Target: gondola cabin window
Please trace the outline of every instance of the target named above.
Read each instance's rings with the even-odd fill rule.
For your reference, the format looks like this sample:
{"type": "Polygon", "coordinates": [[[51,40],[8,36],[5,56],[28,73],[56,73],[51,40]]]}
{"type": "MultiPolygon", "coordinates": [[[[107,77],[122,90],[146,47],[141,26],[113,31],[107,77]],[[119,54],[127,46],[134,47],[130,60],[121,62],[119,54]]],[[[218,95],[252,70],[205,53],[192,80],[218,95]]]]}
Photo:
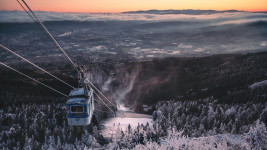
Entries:
{"type": "Polygon", "coordinates": [[[83,116],[84,109],[82,105],[73,105],[75,106],[71,106],[71,115],[74,116],[83,116]]]}

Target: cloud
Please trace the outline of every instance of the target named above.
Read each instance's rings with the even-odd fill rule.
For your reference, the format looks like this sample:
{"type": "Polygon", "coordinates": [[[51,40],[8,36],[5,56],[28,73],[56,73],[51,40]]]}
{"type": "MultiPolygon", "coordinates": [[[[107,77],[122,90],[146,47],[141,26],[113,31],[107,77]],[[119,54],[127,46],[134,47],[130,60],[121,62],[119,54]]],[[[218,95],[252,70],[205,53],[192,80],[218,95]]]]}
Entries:
{"type": "MultiPolygon", "coordinates": [[[[191,22],[196,21],[209,23],[213,25],[220,25],[232,23],[245,23],[257,20],[267,20],[267,14],[261,13],[237,12],[229,12],[210,14],[193,15],[187,14],[145,14],[141,13],[134,14],[122,13],[110,14],[94,13],[96,14],[88,13],[71,13],[51,12],[47,12],[37,11],[36,14],[42,21],[140,21],[153,22],[172,21],[176,21],[191,22]]],[[[26,12],[20,11],[0,11],[0,23],[9,22],[32,22],[31,18],[27,16],[26,12]]]]}
{"type": "MultiPolygon", "coordinates": [[[[85,54],[94,53],[104,53],[108,55],[119,55],[121,52],[129,54],[131,57],[139,59],[150,59],[159,57],[180,56],[190,56],[194,54],[197,56],[214,54],[259,51],[266,50],[267,44],[266,39],[267,31],[266,27],[267,23],[267,13],[229,12],[210,14],[193,15],[187,14],[148,14],[140,13],[129,14],[125,13],[113,14],[70,13],[40,12],[40,11],[35,14],[43,21],[58,21],[57,23],[53,22],[46,24],[54,26],[52,31],[60,40],[71,39],[71,43],[67,43],[62,42],[64,47],[70,51],[83,50],[85,54]],[[110,51],[108,42],[106,41],[106,37],[110,37],[110,42],[113,49],[110,51]],[[72,21],[62,23],[59,21],[72,21]],[[101,38],[97,37],[94,36],[99,34],[101,38]]],[[[12,41],[10,45],[30,45],[33,43],[26,39],[31,39],[33,34],[29,32],[32,29],[24,28],[32,24],[18,24],[15,26],[10,26],[7,24],[0,24],[3,27],[0,33],[8,35],[0,37],[1,42],[12,41]],[[18,36],[11,37],[10,30],[16,27],[16,33],[18,36]],[[17,25],[22,27],[17,29],[17,25]]],[[[32,22],[25,12],[19,11],[0,11],[0,23],[15,23],[32,22]]],[[[37,45],[45,45],[46,41],[41,40],[37,45]]]]}
{"type": "Polygon", "coordinates": [[[267,23],[267,17],[263,18],[264,17],[260,18],[256,18],[244,19],[240,19],[236,20],[224,21],[213,25],[218,25],[233,24],[240,24],[249,23],[261,21],[266,21],[267,23]]]}

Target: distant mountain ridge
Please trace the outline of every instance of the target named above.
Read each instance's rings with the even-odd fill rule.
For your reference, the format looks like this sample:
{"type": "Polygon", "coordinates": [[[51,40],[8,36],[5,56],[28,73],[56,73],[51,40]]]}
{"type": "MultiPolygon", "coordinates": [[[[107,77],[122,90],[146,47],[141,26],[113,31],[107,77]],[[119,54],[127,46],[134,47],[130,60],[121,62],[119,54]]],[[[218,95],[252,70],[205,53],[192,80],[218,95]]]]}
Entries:
{"type": "Polygon", "coordinates": [[[189,14],[193,15],[210,14],[220,13],[233,12],[241,12],[243,11],[233,10],[226,10],[222,11],[212,10],[195,10],[191,9],[179,10],[174,10],[170,9],[172,10],[144,10],[134,11],[122,12],[125,13],[136,14],[136,13],[153,14],[189,14]]]}

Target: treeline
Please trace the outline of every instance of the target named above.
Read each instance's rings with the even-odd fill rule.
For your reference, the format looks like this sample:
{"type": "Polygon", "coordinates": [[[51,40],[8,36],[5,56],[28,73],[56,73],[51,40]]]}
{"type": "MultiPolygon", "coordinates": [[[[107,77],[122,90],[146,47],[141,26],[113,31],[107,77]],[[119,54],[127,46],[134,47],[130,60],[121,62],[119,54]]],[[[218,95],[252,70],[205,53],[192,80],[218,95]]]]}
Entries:
{"type": "Polygon", "coordinates": [[[197,101],[166,101],[158,102],[156,106],[156,110],[153,114],[154,124],[139,125],[135,129],[130,126],[123,132],[119,127],[116,133],[110,141],[106,140],[99,133],[99,121],[108,114],[105,114],[96,110],[91,126],[81,127],[71,127],[67,125],[66,115],[66,107],[63,99],[53,99],[57,102],[51,102],[52,100],[45,100],[50,102],[31,102],[26,104],[14,105],[3,108],[0,113],[0,125],[1,129],[0,136],[0,148],[17,149],[87,149],[99,147],[113,149],[141,149],[146,147],[155,149],[176,148],[182,148],[184,147],[193,148],[197,145],[204,148],[217,149],[224,148],[229,149],[237,147],[245,149],[254,148],[261,148],[267,143],[265,142],[267,135],[265,125],[267,121],[267,103],[259,103],[249,102],[242,104],[225,104],[219,103],[212,98],[208,99],[201,99],[197,101]],[[231,142],[232,138],[238,138],[245,143],[243,144],[231,142]],[[217,140],[222,138],[224,141],[217,140]],[[183,131],[182,133],[177,131],[183,131]]]}
{"type": "Polygon", "coordinates": [[[96,110],[91,125],[82,127],[76,126],[72,127],[67,124],[67,112],[66,107],[64,103],[54,102],[49,103],[44,103],[40,104],[34,103],[18,105],[13,105],[5,108],[1,110],[0,115],[0,125],[1,129],[0,136],[0,149],[6,148],[11,149],[15,148],[16,149],[72,149],[76,148],[77,149],[86,147],[90,147],[97,146],[108,142],[98,132],[100,120],[107,114],[105,114],[96,110]]]}
{"type": "Polygon", "coordinates": [[[183,130],[185,135],[192,137],[208,136],[213,135],[229,133],[234,134],[243,134],[248,132],[252,124],[259,120],[267,125],[267,103],[259,103],[249,102],[242,104],[221,104],[216,102],[212,99],[205,99],[207,100],[191,101],[173,101],[159,102],[156,107],[157,112],[156,110],[153,114],[153,118],[161,132],[160,136],[164,136],[167,134],[167,130],[174,128],[178,130],[183,130]]]}
{"type": "Polygon", "coordinates": [[[222,104],[213,99],[202,99],[204,100],[192,101],[162,101],[157,103],[156,107],[156,111],[153,112],[153,125],[138,125],[136,129],[132,129],[130,125],[126,131],[122,131],[118,128],[117,132],[109,146],[112,149],[153,149],[155,150],[168,149],[243,149],[247,150],[254,149],[265,149],[267,146],[267,130],[266,126],[267,120],[267,103],[257,103],[249,102],[242,104],[222,104]]]}
{"type": "Polygon", "coordinates": [[[139,144],[134,147],[134,149],[138,150],[149,149],[157,150],[168,149],[187,149],[191,150],[200,149],[219,150],[238,149],[248,150],[255,149],[266,149],[267,145],[267,131],[266,127],[264,123],[260,123],[258,119],[258,121],[250,127],[249,132],[245,133],[241,135],[226,134],[222,134],[211,136],[194,138],[183,135],[183,131],[178,131],[169,129],[167,135],[158,142],[149,141],[144,143],[145,144],[139,144]]]}
{"type": "MultiPolygon", "coordinates": [[[[23,104],[34,103],[38,104],[48,102],[46,103],[53,102],[61,102],[68,100],[65,98],[63,96],[27,78],[13,71],[6,68],[0,67],[0,105],[0,109],[10,106],[15,105],[21,105],[23,104]]],[[[17,69],[21,72],[59,91],[67,95],[73,89],[58,81],[46,74],[42,72],[38,71],[34,69],[30,66],[26,66],[25,64],[21,65],[10,65],[17,69]]],[[[72,69],[69,65],[65,65],[66,71],[61,71],[65,69],[55,70],[48,66],[52,65],[45,64],[52,74],[56,76],[71,85],[77,88],[78,82],[77,76],[72,76],[74,73],[70,70],[66,68],[72,69]]]]}
{"type": "MultiPolygon", "coordinates": [[[[161,137],[168,136],[169,129],[183,130],[183,136],[188,136],[189,138],[198,137],[209,136],[228,133],[241,135],[249,133],[253,131],[253,135],[266,136],[265,132],[260,134],[258,131],[265,131],[264,129],[255,131],[250,128],[258,119],[261,123],[263,129],[267,121],[267,109],[266,96],[267,86],[263,86],[255,89],[250,89],[249,86],[254,83],[267,79],[267,52],[242,55],[220,55],[198,58],[173,58],[157,59],[148,62],[128,63],[118,69],[113,76],[115,78],[110,84],[115,92],[123,83],[120,77],[125,77],[125,74],[137,73],[132,89],[125,98],[128,100],[128,104],[133,104],[137,112],[143,112],[142,104],[154,105],[153,113],[154,125],[140,125],[136,130],[129,127],[127,133],[118,131],[118,135],[108,146],[116,148],[135,148],[135,146],[142,147],[150,142],[154,142],[153,146],[162,146],[160,141],[161,137]],[[172,101],[166,101],[171,99],[175,99],[172,101]],[[136,71],[133,69],[141,69],[136,71]]],[[[109,114],[96,111],[93,118],[93,122],[90,126],[82,127],[71,127],[67,125],[66,114],[65,98],[61,97],[54,92],[24,78],[14,72],[7,71],[0,67],[0,92],[0,125],[1,129],[0,138],[0,149],[6,148],[11,149],[15,148],[20,149],[79,149],[96,147],[100,147],[108,143],[99,133],[99,121],[109,114]]],[[[63,90],[67,94],[70,90],[54,81],[42,74],[37,74],[31,70],[22,70],[26,73],[43,82],[48,84],[57,89],[63,90]]],[[[55,74],[66,81],[75,85],[77,80],[75,77],[71,77],[71,73],[66,72],[66,75],[55,74]]],[[[251,145],[255,146],[253,139],[250,138],[251,145]]],[[[101,67],[106,73],[108,69],[103,66],[101,67]]],[[[261,143],[260,139],[256,139],[261,143]]]]}
{"type": "Polygon", "coordinates": [[[146,124],[147,125],[140,124],[133,130],[130,125],[124,132],[119,127],[108,146],[111,149],[152,149],[156,150],[167,149],[228,149],[243,149],[247,150],[254,149],[265,149],[267,145],[267,130],[266,126],[267,120],[267,103],[258,103],[248,102],[244,104],[233,104],[235,105],[217,103],[214,99],[203,99],[205,100],[193,101],[163,101],[157,103],[156,110],[153,114],[153,119],[154,121],[152,125],[146,124]]]}

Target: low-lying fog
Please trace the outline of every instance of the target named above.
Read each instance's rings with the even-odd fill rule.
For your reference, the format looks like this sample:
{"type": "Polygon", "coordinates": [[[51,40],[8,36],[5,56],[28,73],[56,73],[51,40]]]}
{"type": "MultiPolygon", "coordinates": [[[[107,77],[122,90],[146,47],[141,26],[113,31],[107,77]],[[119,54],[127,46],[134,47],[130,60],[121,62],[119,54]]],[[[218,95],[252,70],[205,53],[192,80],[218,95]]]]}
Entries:
{"type": "MultiPolygon", "coordinates": [[[[67,13],[45,12],[38,12],[36,13],[67,52],[73,57],[91,58],[95,61],[101,61],[105,58],[143,60],[159,57],[188,56],[201,56],[214,54],[235,53],[241,53],[263,51],[267,49],[267,13],[256,13],[232,11],[216,12],[218,11],[198,11],[190,10],[177,13],[160,11],[124,13],[114,14],[67,13]]],[[[46,57],[57,57],[61,55],[53,46],[43,34],[41,30],[35,25],[25,12],[17,11],[0,11],[0,43],[12,49],[30,57],[35,57],[39,60],[45,60],[46,57]]],[[[8,61],[8,57],[0,57],[0,60],[4,59],[8,61]]],[[[3,56],[7,53],[0,51],[3,56]]]]}

